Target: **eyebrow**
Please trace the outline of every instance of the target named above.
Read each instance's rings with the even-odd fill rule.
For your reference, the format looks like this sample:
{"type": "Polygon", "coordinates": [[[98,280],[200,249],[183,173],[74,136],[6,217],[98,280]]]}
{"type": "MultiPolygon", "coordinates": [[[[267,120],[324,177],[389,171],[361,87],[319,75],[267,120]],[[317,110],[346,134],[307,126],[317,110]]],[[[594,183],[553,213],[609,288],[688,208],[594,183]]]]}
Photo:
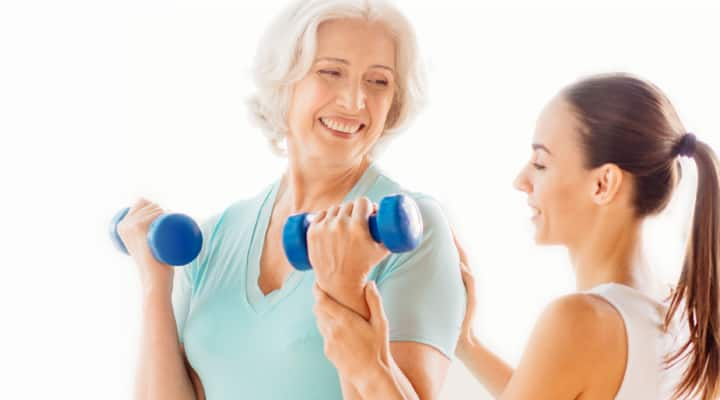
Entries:
{"type": "Polygon", "coordinates": [[[542,144],[537,143],[533,143],[532,145],[532,149],[535,150],[542,150],[549,154],[549,155],[553,155],[552,154],[546,146],[542,144]]]}
{"type": "MultiPolygon", "coordinates": [[[[323,58],[319,58],[315,61],[331,61],[338,62],[343,64],[350,65],[349,61],[341,58],[329,57],[321,57],[323,58]]],[[[374,68],[379,68],[388,70],[393,73],[394,73],[394,71],[391,67],[379,64],[374,64],[369,67],[374,68]]]]}

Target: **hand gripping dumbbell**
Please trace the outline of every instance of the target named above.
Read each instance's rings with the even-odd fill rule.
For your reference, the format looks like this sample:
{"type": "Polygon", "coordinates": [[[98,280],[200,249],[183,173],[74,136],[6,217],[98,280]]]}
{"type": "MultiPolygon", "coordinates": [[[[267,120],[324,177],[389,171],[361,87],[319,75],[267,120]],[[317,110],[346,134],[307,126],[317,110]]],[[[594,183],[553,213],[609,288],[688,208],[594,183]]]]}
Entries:
{"type": "MultiPolygon", "coordinates": [[[[368,227],[373,240],[384,245],[387,249],[394,253],[409,252],[417,247],[421,239],[423,231],[422,217],[416,203],[408,195],[398,194],[397,195],[387,196],[381,199],[377,213],[372,215],[368,219],[368,227]]],[[[307,213],[301,213],[289,217],[283,229],[283,246],[287,257],[292,266],[298,270],[308,270],[312,268],[309,259],[307,247],[307,231],[313,219],[313,214],[307,213]]]]}
{"type": "MultiPolygon", "coordinates": [[[[147,241],[153,255],[157,261],[174,266],[186,265],[197,257],[201,249],[203,240],[201,230],[195,221],[187,215],[176,213],[168,213],[159,216],[151,223],[147,235],[147,241]]],[[[128,252],[117,231],[117,224],[128,214],[129,208],[124,208],[117,213],[110,223],[110,233],[111,239],[118,249],[126,254],[128,252]]]]}

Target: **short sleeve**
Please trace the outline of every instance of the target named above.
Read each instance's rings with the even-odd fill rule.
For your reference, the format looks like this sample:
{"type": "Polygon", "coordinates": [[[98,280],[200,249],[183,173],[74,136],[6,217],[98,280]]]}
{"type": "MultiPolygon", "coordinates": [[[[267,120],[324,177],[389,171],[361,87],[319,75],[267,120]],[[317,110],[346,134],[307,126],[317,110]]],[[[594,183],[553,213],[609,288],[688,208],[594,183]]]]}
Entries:
{"type": "Polygon", "coordinates": [[[414,341],[432,346],[452,360],[461,328],[466,306],[466,294],[459,268],[459,258],[448,222],[439,204],[430,197],[414,197],[422,214],[424,227],[423,236],[420,246],[411,252],[393,255],[387,260],[387,264],[376,276],[378,288],[382,296],[383,304],[389,323],[389,341],[414,341]]]}
{"type": "Polygon", "coordinates": [[[184,327],[190,311],[193,292],[193,286],[195,285],[197,273],[205,259],[207,254],[212,232],[218,220],[218,216],[214,216],[203,221],[200,225],[203,238],[203,244],[199,255],[192,261],[188,264],[177,268],[174,271],[173,288],[171,297],[174,317],[176,322],[177,330],[180,343],[184,341],[183,335],[184,327]]]}

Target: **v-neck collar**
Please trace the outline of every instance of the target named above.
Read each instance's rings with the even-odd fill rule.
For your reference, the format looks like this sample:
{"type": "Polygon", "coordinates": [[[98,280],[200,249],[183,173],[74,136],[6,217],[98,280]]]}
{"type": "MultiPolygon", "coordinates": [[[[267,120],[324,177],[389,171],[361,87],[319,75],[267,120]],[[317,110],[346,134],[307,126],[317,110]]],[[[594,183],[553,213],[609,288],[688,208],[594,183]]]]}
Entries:
{"type": "MultiPolygon", "coordinates": [[[[293,269],[286,278],[281,287],[264,295],[259,287],[258,282],[260,274],[260,260],[270,219],[276,200],[281,178],[278,178],[269,188],[260,206],[251,238],[246,258],[246,285],[247,300],[251,308],[258,314],[262,314],[270,310],[277,304],[293,292],[308,275],[312,275],[314,280],[314,271],[303,272],[293,269]]],[[[368,192],[381,172],[374,162],[371,162],[353,187],[343,199],[344,203],[361,195],[368,192]]]]}

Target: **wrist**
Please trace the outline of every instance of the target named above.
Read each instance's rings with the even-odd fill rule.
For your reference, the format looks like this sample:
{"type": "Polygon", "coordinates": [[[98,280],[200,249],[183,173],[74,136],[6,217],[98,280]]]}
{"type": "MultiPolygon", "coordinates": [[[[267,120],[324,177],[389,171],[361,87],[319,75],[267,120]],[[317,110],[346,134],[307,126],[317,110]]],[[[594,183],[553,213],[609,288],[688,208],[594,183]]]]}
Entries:
{"type": "Polygon", "coordinates": [[[147,304],[148,303],[160,301],[167,301],[171,300],[172,294],[172,281],[168,284],[164,284],[144,285],[142,289],[142,293],[143,303],[147,304]]]}
{"type": "Polygon", "coordinates": [[[366,283],[366,278],[365,274],[361,275],[347,272],[329,274],[326,276],[318,276],[318,284],[324,289],[333,289],[352,292],[363,291],[366,283]]]}
{"type": "Polygon", "coordinates": [[[332,297],[339,301],[347,299],[362,299],[364,303],[364,296],[365,284],[364,280],[348,280],[346,279],[342,281],[336,280],[318,280],[318,285],[321,289],[332,297]]]}

